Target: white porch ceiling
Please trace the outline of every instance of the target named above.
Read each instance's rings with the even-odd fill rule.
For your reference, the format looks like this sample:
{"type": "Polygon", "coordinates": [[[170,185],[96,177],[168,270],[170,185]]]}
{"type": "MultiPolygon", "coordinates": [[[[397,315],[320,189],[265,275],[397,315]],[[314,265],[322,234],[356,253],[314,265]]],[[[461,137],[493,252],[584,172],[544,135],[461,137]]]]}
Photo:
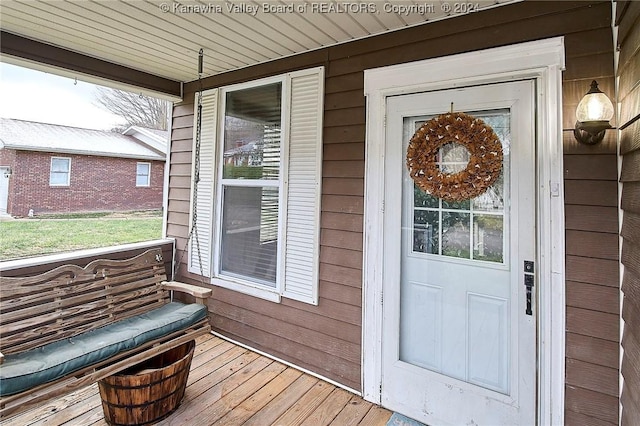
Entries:
{"type": "MultiPolygon", "coordinates": [[[[3,0],[0,4],[0,27],[4,31],[86,55],[173,80],[186,82],[197,79],[198,50],[204,48],[204,77],[320,48],[461,14],[453,8],[462,3],[451,1],[346,1],[326,0],[266,1],[238,0],[234,1],[110,0],[54,1],[50,0],[3,0]]],[[[515,2],[514,0],[473,0],[482,9],[515,2]]]]}

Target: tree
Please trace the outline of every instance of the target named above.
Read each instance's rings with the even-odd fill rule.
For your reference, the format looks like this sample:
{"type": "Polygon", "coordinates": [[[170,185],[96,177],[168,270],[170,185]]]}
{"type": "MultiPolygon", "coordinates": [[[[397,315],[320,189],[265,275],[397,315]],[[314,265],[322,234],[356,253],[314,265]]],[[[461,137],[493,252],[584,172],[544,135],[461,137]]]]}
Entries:
{"type": "Polygon", "coordinates": [[[169,101],[124,91],[117,89],[113,89],[98,87],[96,94],[96,105],[109,111],[123,118],[126,122],[127,126],[138,126],[162,130],[167,130],[167,124],[168,113],[170,105],[169,101]]]}

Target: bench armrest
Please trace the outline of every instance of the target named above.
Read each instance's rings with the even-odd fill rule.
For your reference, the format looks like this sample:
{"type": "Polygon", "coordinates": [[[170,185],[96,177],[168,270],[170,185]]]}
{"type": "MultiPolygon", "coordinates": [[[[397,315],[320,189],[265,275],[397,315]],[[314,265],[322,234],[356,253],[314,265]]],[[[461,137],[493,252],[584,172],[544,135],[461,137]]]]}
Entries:
{"type": "Polygon", "coordinates": [[[197,286],[175,281],[162,281],[162,287],[167,290],[171,290],[178,291],[188,294],[195,297],[197,303],[202,304],[206,304],[205,300],[212,295],[212,290],[197,286]]]}

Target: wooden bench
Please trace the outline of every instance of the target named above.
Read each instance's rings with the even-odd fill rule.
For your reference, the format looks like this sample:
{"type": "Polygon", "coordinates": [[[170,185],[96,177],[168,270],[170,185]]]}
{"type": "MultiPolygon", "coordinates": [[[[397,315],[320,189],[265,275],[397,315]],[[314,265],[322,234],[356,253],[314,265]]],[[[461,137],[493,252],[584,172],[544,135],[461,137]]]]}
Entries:
{"type": "MultiPolygon", "coordinates": [[[[152,249],[133,258],[124,260],[95,260],[83,268],[73,265],[62,266],[33,277],[0,277],[0,363],[8,367],[11,354],[20,354],[51,343],[82,338],[87,332],[101,328],[100,334],[108,326],[120,320],[135,321],[140,314],[147,314],[171,302],[171,290],[184,292],[195,297],[197,303],[204,304],[212,290],[167,280],[161,249],[152,249]]],[[[83,367],[54,380],[17,393],[0,397],[0,418],[4,418],[19,411],[88,385],[192,340],[197,336],[210,332],[211,328],[206,317],[187,327],[143,343],[136,347],[113,355],[108,359],[83,367]]]]}

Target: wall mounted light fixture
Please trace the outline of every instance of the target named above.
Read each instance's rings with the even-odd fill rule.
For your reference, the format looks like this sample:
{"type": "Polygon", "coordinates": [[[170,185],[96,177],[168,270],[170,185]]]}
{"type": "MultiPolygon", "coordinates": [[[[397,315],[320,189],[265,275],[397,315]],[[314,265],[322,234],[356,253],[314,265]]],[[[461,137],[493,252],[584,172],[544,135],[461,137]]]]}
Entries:
{"type": "Polygon", "coordinates": [[[574,130],[574,135],[577,141],[584,144],[592,145],[598,143],[603,140],[606,130],[612,128],[609,122],[613,116],[614,112],[614,108],[612,103],[608,97],[598,87],[598,83],[593,79],[590,89],[581,100],[576,109],[576,117],[577,121],[574,130]]]}

